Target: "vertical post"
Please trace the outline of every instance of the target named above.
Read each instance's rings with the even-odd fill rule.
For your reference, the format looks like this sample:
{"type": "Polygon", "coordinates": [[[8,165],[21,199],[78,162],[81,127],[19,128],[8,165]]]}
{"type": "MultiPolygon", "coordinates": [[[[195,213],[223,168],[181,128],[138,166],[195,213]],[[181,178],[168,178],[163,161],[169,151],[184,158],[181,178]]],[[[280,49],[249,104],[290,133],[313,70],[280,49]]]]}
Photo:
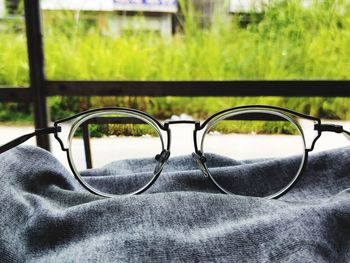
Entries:
{"type": "Polygon", "coordinates": [[[91,169],[92,167],[92,161],[91,150],[90,139],[90,135],[88,127],[89,123],[87,122],[82,125],[83,136],[84,148],[86,164],[86,166],[87,169],[91,169]]]}
{"type": "MultiPolygon", "coordinates": [[[[43,48],[43,44],[41,28],[41,23],[40,0],[24,0],[25,19],[26,25],[27,44],[30,74],[30,86],[34,108],[35,128],[46,128],[48,125],[48,113],[46,96],[45,91],[44,55],[43,48]]],[[[37,137],[37,145],[47,150],[50,150],[50,144],[48,135],[46,135],[37,137]]]]}

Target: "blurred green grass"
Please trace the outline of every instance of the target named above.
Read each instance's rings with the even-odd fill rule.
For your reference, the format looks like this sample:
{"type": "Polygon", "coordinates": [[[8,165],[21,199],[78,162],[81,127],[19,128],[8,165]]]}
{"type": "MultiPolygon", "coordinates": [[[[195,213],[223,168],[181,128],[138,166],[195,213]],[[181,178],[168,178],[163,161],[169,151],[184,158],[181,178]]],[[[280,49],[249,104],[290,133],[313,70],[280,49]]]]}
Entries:
{"type": "MultiPolygon", "coordinates": [[[[196,18],[198,15],[188,1],[180,1],[185,19],[180,30],[171,39],[164,39],[156,33],[140,31],[135,32],[131,31],[119,37],[111,37],[104,34],[96,24],[96,18],[90,14],[86,20],[83,13],[78,21],[74,19],[74,14],[67,12],[44,12],[44,33],[46,74],[49,79],[80,80],[252,80],[293,80],[297,79],[336,80],[350,79],[350,7],[345,0],[335,1],[314,1],[311,7],[305,9],[298,0],[275,1],[267,7],[263,15],[250,16],[252,22],[242,26],[242,16],[232,16],[229,21],[218,16],[214,18],[211,27],[201,28],[196,18]]],[[[264,104],[280,106],[324,118],[339,119],[350,119],[349,98],[282,98],[278,97],[246,98],[223,97],[217,98],[187,98],[167,97],[163,98],[137,97],[96,97],[88,98],[66,97],[53,97],[49,101],[53,120],[90,108],[109,106],[121,106],[135,108],[146,111],[159,118],[168,118],[173,114],[187,113],[197,118],[205,118],[216,111],[243,104],[264,104]]],[[[28,85],[28,69],[24,32],[11,26],[9,30],[0,30],[0,85],[21,86],[28,85]]],[[[30,107],[22,104],[7,103],[0,105],[0,121],[31,120],[30,107]]]]}

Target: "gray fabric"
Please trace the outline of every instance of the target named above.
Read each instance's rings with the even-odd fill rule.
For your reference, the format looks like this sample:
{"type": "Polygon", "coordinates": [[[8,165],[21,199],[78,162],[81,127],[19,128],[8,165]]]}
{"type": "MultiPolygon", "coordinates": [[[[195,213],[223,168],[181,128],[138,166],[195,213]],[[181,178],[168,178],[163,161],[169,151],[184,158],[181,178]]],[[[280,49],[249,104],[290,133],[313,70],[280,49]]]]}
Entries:
{"type": "MultiPolygon", "coordinates": [[[[85,191],[69,172],[49,153],[37,147],[18,147],[0,155],[0,214],[0,262],[225,262],[350,262],[350,186],[350,148],[345,148],[314,155],[310,157],[307,169],[302,179],[292,191],[279,200],[226,195],[218,193],[213,185],[201,174],[192,158],[188,156],[171,158],[158,180],[146,194],[106,199],[95,196],[85,191]]],[[[90,171],[90,176],[106,173],[116,168],[117,163],[123,173],[137,173],[130,167],[137,167],[140,161],[115,163],[101,170],[90,171]]],[[[222,159],[222,172],[227,171],[237,164],[222,159]]],[[[254,170],[262,167],[253,166],[254,170]]]]}

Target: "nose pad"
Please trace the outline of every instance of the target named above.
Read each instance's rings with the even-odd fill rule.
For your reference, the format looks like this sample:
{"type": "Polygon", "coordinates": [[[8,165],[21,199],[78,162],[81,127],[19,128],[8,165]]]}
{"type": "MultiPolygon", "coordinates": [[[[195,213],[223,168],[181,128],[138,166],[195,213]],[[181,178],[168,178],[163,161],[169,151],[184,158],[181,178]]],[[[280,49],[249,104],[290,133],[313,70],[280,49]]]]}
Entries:
{"type": "Polygon", "coordinates": [[[170,152],[167,150],[163,150],[161,153],[156,155],[155,158],[158,162],[155,168],[154,173],[155,174],[157,174],[161,172],[165,163],[169,158],[170,156],[170,152]]]}
{"type": "Polygon", "coordinates": [[[196,161],[199,168],[202,172],[205,177],[209,177],[209,172],[207,167],[205,163],[206,163],[206,158],[202,155],[200,155],[196,153],[192,153],[192,156],[196,161]]]}

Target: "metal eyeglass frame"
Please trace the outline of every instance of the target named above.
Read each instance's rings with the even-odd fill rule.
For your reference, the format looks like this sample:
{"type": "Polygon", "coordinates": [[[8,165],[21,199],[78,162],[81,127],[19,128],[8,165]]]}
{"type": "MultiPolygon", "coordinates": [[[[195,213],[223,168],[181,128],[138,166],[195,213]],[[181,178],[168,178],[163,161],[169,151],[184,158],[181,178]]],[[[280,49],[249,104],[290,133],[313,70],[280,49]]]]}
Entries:
{"type": "Polygon", "coordinates": [[[350,142],[350,132],[345,130],[340,125],[326,124],[322,124],[320,118],[310,116],[287,109],[279,107],[263,105],[249,105],[236,107],[221,111],[211,116],[201,124],[199,121],[185,120],[172,120],[161,123],[152,116],[144,112],[134,109],[118,107],[101,108],[86,111],[67,118],[56,121],[53,126],[43,129],[38,129],[31,133],[19,137],[0,147],[0,154],[17,146],[35,136],[53,134],[58,141],[62,150],[66,152],[69,165],[76,179],[89,191],[94,194],[104,197],[118,196],[101,192],[88,184],[83,180],[74,164],[70,145],[73,138],[74,133],[79,126],[87,120],[103,114],[114,114],[132,116],[144,123],[148,124],[156,130],[161,139],[162,151],[154,157],[158,162],[155,168],[152,179],[142,188],[134,192],[126,195],[140,194],[147,190],[156,181],[160,174],[165,163],[170,158],[171,138],[171,134],[170,125],[177,124],[194,124],[195,127],[193,132],[194,150],[192,156],[197,162],[199,168],[203,173],[204,176],[209,178],[218,188],[222,192],[228,194],[232,194],[219,185],[210,173],[206,163],[207,160],[203,151],[204,138],[208,131],[219,121],[226,118],[246,113],[253,114],[269,114],[293,123],[302,136],[304,147],[304,152],[301,164],[297,173],[290,183],[278,192],[264,198],[276,199],[287,193],[299,180],[306,166],[308,155],[314,148],[315,144],[323,132],[343,133],[350,142]],[[317,133],[316,137],[312,140],[310,146],[307,148],[303,129],[300,125],[298,119],[310,120],[314,122],[314,129],[317,133]],[[202,133],[200,137],[200,150],[198,146],[198,133],[202,133]],[[164,143],[164,139],[162,133],[166,134],[166,143],[164,143]]]}

